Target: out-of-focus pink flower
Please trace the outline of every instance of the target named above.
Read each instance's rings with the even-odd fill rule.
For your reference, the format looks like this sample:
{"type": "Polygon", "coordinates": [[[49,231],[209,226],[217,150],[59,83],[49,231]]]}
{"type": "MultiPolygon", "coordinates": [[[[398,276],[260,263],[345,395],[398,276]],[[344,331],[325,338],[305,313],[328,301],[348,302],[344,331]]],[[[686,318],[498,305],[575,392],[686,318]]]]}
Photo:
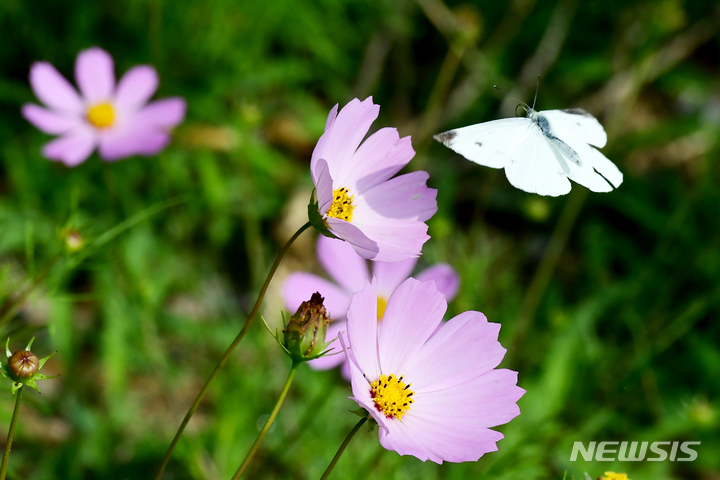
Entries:
{"type": "Polygon", "coordinates": [[[370,97],[363,101],[354,99],[339,111],[337,105],[330,111],[324,131],[312,153],[311,172],[318,200],[318,212],[330,232],[337,237],[350,243],[358,254],[364,258],[389,262],[401,261],[420,255],[422,246],[429,238],[425,222],[437,211],[436,190],[426,187],[428,175],[424,170],[391,178],[415,156],[410,137],[400,138],[395,128],[382,128],[362,142],[371,125],[379,113],[379,105],[375,105],[370,97]]]}
{"type": "Polygon", "coordinates": [[[36,62],[31,66],[29,80],[34,93],[47,108],[34,104],[25,104],[22,108],[22,114],[31,123],[45,133],[60,136],[43,147],[42,154],[49,159],[63,162],[66,166],[73,167],[85,161],[97,146],[100,157],[107,161],[114,161],[133,155],[151,156],[162,150],[170,140],[169,130],[181,122],[185,117],[186,103],[183,98],[173,97],[147,103],[158,87],[158,74],[152,66],[139,65],[128,70],[116,85],[113,59],[104,49],[94,47],[78,53],[75,65],[75,78],[81,94],[48,62],[36,62]]]}
{"type": "Polygon", "coordinates": [[[347,315],[347,336],[341,331],[340,338],[344,345],[350,367],[353,399],[370,413],[379,425],[379,439],[384,448],[424,460],[457,462],[475,461],[485,453],[497,450],[496,442],[503,438],[502,434],[489,428],[509,422],[520,413],[517,402],[525,391],[517,385],[517,372],[497,368],[506,351],[497,340],[500,324],[489,323],[481,312],[467,311],[443,324],[442,319],[447,307],[445,299],[432,282],[421,282],[411,278],[402,283],[389,298],[381,329],[377,321],[377,284],[374,280],[353,296],[347,315]]]}
{"type": "MultiPolygon", "coordinates": [[[[325,299],[324,304],[332,321],[328,329],[326,341],[335,340],[328,346],[333,349],[330,354],[308,362],[311,367],[322,370],[333,368],[345,363],[346,359],[340,344],[336,339],[339,332],[346,330],[345,316],[353,294],[362,289],[371,278],[366,261],[356,253],[348,243],[320,235],[317,241],[317,256],[321,264],[336,284],[310,273],[300,272],[292,272],[284,281],[282,287],[282,297],[286,308],[292,312],[296,311],[303,301],[310,297],[314,292],[319,292],[325,299]]],[[[387,302],[395,289],[411,275],[418,258],[410,258],[402,262],[372,262],[372,275],[377,278],[378,292],[377,300],[378,310],[378,321],[382,320],[387,302]]],[[[450,301],[456,296],[461,279],[449,264],[438,263],[417,274],[417,278],[422,281],[433,280],[438,290],[450,301]]],[[[343,373],[349,380],[349,372],[343,364],[343,373]]]]}

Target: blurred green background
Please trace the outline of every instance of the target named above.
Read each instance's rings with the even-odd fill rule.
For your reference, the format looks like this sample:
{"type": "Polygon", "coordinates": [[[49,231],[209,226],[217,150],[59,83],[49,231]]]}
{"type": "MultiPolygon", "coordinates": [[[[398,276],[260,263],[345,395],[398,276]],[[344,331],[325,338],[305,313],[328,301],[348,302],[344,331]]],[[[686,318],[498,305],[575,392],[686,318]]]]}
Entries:
{"type": "MultiPolygon", "coordinates": [[[[35,334],[34,351],[41,356],[58,351],[43,370],[60,378],[39,383],[43,394],[26,393],[7,478],[46,479],[150,479],[194,396],[239,329],[279,248],[304,221],[311,188],[308,159],[332,105],[371,95],[383,108],[374,129],[389,125],[412,137],[417,156],[408,168],[430,171],[429,185],[439,190],[439,211],[432,220],[421,265],[447,261],[462,275],[462,287],[447,316],[475,308],[502,325],[501,342],[510,350],[502,365],[519,371],[521,416],[499,429],[507,438],[477,463],[434,465],[381,449],[375,432],[361,430],[336,468],[333,479],[548,479],[598,477],[607,470],[627,472],[631,480],[720,479],[720,168],[720,11],[716,2],[671,0],[541,1],[344,0],[70,1],[3,0],[0,4],[0,311],[8,319],[0,332],[18,350],[35,334]],[[22,103],[36,101],[26,80],[31,62],[46,59],[70,78],[77,51],[98,44],[114,56],[117,77],[137,63],[152,63],[162,78],[157,96],[183,95],[188,101],[188,117],[162,155],[105,164],[95,155],[74,170],[40,157],[40,146],[49,139],[19,116],[22,103]],[[432,133],[512,115],[517,102],[492,89],[493,83],[530,103],[539,74],[538,109],[582,107],[599,117],[610,137],[604,152],[625,173],[625,182],[613,193],[594,194],[575,184],[569,196],[546,199],[511,188],[502,172],[477,166],[431,140],[432,133]],[[696,462],[569,462],[573,441],[701,441],[696,462]],[[67,232],[79,232],[85,247],[71,254],[66,247],[67,232]]],[[[281,389],[290,364],[258,322],[224,368],[184,435],[165,474],[167,479],[231,478],[281,389]]],[[[275,425],[252,464],[247,478],[318,478],[355,420],[349,388],[336,371],[314,372],[303,366],[275,425]]],[[[281,320],[278,290],[282,276],[295,269],[321,272],[314,258],[314,233],[304,233],[273,283],[263,314],[273,326],[281,320]]],[[[0,436],[4,439],[13,405],[9,383],[0,395],[0,436]]]]}

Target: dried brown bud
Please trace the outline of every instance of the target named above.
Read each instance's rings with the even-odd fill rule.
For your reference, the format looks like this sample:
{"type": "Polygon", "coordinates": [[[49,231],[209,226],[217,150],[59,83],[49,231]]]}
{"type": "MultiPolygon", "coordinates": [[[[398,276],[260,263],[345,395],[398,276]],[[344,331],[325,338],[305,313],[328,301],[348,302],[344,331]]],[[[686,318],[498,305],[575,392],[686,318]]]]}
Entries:
{"type": "Polygon", "coordinates": [[[324,298],[317,292],[312,295],[310,300],[302,303],[295,314],[290,319],[283,330],[285,347],[293,356],[304,357],[311,357],[320,354],[325,347],[325,337],[330,320],[323,304],[324,298]]]}

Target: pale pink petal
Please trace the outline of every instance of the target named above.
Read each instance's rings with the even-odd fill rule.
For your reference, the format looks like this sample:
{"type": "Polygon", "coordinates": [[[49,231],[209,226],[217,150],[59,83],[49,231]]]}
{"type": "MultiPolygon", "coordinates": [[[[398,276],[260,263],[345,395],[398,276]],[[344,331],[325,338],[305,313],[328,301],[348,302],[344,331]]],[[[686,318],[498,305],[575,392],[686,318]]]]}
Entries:
{"type": "Polygon", "coordinates": [[[63,162],[66,166],[71,167],[77,166],[86,160],[91,154],[97,144],[97,140],[95,135],[89,127],[81,127],[44,145],[42,149],[42,155],[49,159],[63,162]]]}
{"type": "Polygon", "coordinates": [[[424,342],[430,337],[440,323],[447,308],[447,303],[444,296],[436,290],[433,282],[422,283],[410,277],[394,291],[388,302],[383,319],[378,341],[379,355],[382,373],[400,375],[404,374],[407,368],[415,361],[415,357],[422,347],[424,342]]]}
{"type": "Polygon", "coordinates": [[[312,179],[315,186],[318,203],[318,209],[321,216],[325,214],[332,204],[333,198],[333,185],[327,162],[323,159],[319,159],[311,170],[312,179]]]}
{"type": "Polygon", "coordinates": [[[377,243],[371,239],[358,227],[346,221],[330,217],[326,221],[329,229],[333,234],[349,243],[355,250],[357,254],[366,259],[373,259],[378,258],[380,250],[377,243]]]}
{"type": "Polygon", "coordinates": [[[170,97],[160,100],[154,101],[148,104],[139,111],[128,121],[138,126],[147,127],[158,130],[169,130],[182,122],[185,116],[186,108],[186,103],[184,99],[180,97],[170,97]]]}
{"type": "Polygon", "coordinates": [[[387,180],[401,170],[413,157],[415,153],[412,147],[410,136],[400,139],[396,129],[392,128],[383,128],[366,139],[358,149],[343,171],[340,177],[336,178],[336,183],[360,194],[387,180]]]}
{"type": "MultiPolygon", "coordinates": [[[[427,391],[444,389],[467,382],[498,366],[506,351],[497,340],[500,324],[489,323],[482,313],[470,311],[462,313],[442,325],[422,347],[415,360],[404,372],[415,388],[427,391]]],[[[386,327],[383,321],[383,332],[386,327]]]]}
{"type": "Polygon", "coordinates": [[[352,354],[358,366],[366,376],[369,381],[374,381],[380,376],[381,372],[378,358],[377,315],[377,287],[374,277],[371,282],[366,282],[364,289],[354,294],[351,301],[347,316],[347,329],[348,337],[352,350],[352,354]]]}
{"type": "Polygon", "coordinates": [[[437,288],[440,292],[444,294],[448,302],[452,300],[456,295],[459,289],[460,282],[460,278],[456,271],[449,265],[445,263],[441,263],[431,266],[420,273],[415,277],[420,281],[434,280],[437,288]]]}
{"type": "Polygon", "coordinates": [[[80,117],[69,114],[62,114],[51,111],[34,104],[24,104],[21,111],[24,118],[44,133],[53,134],[62,134],[80,126],[84,122],[80,117]]]}
{"type": "Polygon", "coordinates": [[[351,379],[351,374],[350,369],[349,362],[346,361],[341,364],[340,369],[342,378],[348,381],[352,380],[351,379]]]}
{"type": "MultiPolygon", "coordinates": [[[[427,458],[439,464],[445,461],[453,462],[476,461],[485,453],[497,451],[496,442],[504,437],[501,433],[468,423],[464,417],[455,422],[443,421],[432,418],[425,419],[406,415],[402,422],[411,438],[422,445],[427,450],[427,458]]],[[[394,433],[395,428],[390,428],[390,436],[394,433]]]]}
{"type": "Polygon", "coordinates": [[[337,282],[345,288],[351,293],[361,290],[364,286],[365,282],[369,279],[368,269],[365,260],[358,255],[350,244],[344,241],[330,238],[319,234],[317,241],[317,256],[320,263],[329,275],[337,282]]]}
{"type": "MultiPolygon", "coordinates": [[[[492,427],[505,424],[520,413],[517,402],[524,394],[525,390],[517,386],[517,373],[506,369],[496,369],[485,373],[472,380],[462,384],[429,392],[419,389],[415,390],[415,402],[411,408],[412,416],[433,419],[438,422],[451,421],[455,418],[464,418],[464,423],[481,427],[492,427]],[[476,405],[483,405],[483,409],[479,411],[476,405]]],[[[415,389],[415,383],[411,388],[415,389]]]]}
{"type": "Polygon", "coordinates": [[[417,261],[417,258],[410,258],[406,260],[398,262],[373,262],[373,275],[377,278],[379,295],[383,297],[387,300],[401,283],[409,277],[417,261]]]}
{"type": "Polygon", "coordinates": [[[397,219],[410,219],[424,222],[433,216],[437,210],[437,190],[429,188],[425,185],[429,176],[425,171],[418,171],[396,177],[380,184],[352,201],[355,206],[352,222],[357,223],[364,223],[371,220],[375,214],[386,218],[397,219]]]}
{"type": "Polygon", "coordinates": [[[324,298],[324,304],[330,318],[335,319],[341,319],[346,315],[350,301],[350,296],[334,284],[320,277],[309,273],[299,272],[294,272],[287,276],[282,285],[281,289],[281,293],[285,306],[292,314],[298,309],[302,302],[309,300],[314,292],[319,292],[324,298]]]}
{"type": "Polygon", "coordinates": [[[342,176],[342,171],[355,152],[379,113],[379,106],[374,104],[371,96],[363,102],[355,98],[342,108],[321,138],[313,152],[312,156],[311,165],[321,158],[325,159],[328,163],[332,178],[338,178],[342,176]]]}
{"type": "Polygon", "coordinates": [[[76,81],[85,100],[90,104],[111,101],[115,85],[114,66],[113,60],[109,53],[98,47],[94,47],[81,51],[78,55],[75,65],[75,75],[76,81]]]}
{"type": "Polygon", "coordinates": [[[124,126],[103,133],[100,140],[99,151],[100,157],[109,162],[135,155],[151,156],[156,154],[163,149],[169,143],[170,137],[167,133],[150,129],[142,129],[124,126]]]}
{"type": "MultiPolygon", "coordinates": [[[[362,234],[375,244],[375,256],[364,256],[377,261],[390,262],[402,261],[410,257],[416,257],[421,254],[422,246],[430,237],[426,233],[428,228],[425,223],[413,220],[395,219],[388,219],[378,215],[375,215],[361,224],[353,219],[353,223],[362,234]]],[[[357,252],[362,256],[364,254],[357,252]]]]}
{"type": "Polygon", "coordinates": [[[138,135],[136,142],[137,148],[135,154],[142,156],[154,156],[164,149],[169,143],[171,138],[169,133],[152,129],[147,129],[138,135]]]}
{"type": "Polygon", "coordinates": [[[327,131],[334,122],[337,116],[339,104],[336,104],[330,111],[326,120],[324,131],[327,131]]]}
{"type": "Polygon", "coordinates": [[[41,102],[53,109],[78,115],[84,114],[84,107],[81,99],[77,92],[67,80],[48,62],[37,62],[32,65],[30,71],[29,80],[34,93],[41,102]]]}
{"type": "Polygon", "coordinates": [[[328,328],[325,341],[333,340],[327,348],[332,350],[326,355],[314,360],[309,361],[308,364],[311,368],[318,370],[325,370],[337,367],[338,366],[346,361],[346,356],[342,348],[341,344],[337,338],[341,331],[346,331],[347,329],[345,320],[337,320],[332,322],[331,322],[328,328]]]}
{"type": "Polygon", "coordinates": [[[371,414],[378,424],[380,432],[386,432],[387,428],[385,425],[386,421],[386,417],[378,411],[374,404],[370,391],[371,389],[365,376],[358,366],[350,346],[346,337],[346,332],[339,333],[339,340],[345,351],[347,360],[343,365],[348,367],[349,375],[353,396],[349,398],[357,402],[361,407],[366,409],[371,414]]]}
{"type": "Polygon", "coordinates": [[[430,460],[438,463],[442,463],[442,459],[426,448],[422,443],[419,436],[414,428],[409,428],[407,424],[404,420],[389,419],[385,421],[388,430],[379,432],[379,439],[382,446],[389,450],[395,451],[401,455],[412,455],[423,461],[430,460]]]}
{"type": "Polygon", "coordinates": [[[146,65],[139,65],[133,67],[124,74],[118,83],[115,98],[115,104],[117,108],[125,112],[134,112],[147,103],[157,89],[159,81],[157,71],[152,66],[146,65]]]}
{"type": "Polygon", "coordinates": [[[107,161],[113,161],[135,155],[141,143],[140,135],[143,133],[140,130],[126,127],[115,128],[102,132],[100,139],[98,151],[100,157],[107,161]]]}

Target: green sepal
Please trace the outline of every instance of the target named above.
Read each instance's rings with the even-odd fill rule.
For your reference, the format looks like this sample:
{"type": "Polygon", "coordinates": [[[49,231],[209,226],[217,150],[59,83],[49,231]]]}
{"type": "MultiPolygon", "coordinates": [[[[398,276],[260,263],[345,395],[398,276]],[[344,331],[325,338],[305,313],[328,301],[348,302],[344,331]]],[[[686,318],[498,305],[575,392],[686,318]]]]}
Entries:
{"type": "MultiPolygon", "coordinates": [[[[38,370],[39,370],[43,367],[47,360],[48,360],[58,352],[56,351],[41,359],[39,359],[38,364],[38,370]]],[[[53,377],[45,377],[48,378],[55,378],[53,377]]]]}
{"type": "Polygon", "coordinates": [[[329,230],[325,221],[319,211],[319,201],[316,199],[315,190],[313,190],[308,207],[308,216],[309,222],[318,232],[327,237],[335,239],[340,239],[336,236],[329,230]]]}
{"type": "MultiPolygon", "coordinates": [[[[282,341],[279,337],[279,332],[277,329],[273,332],[267,323],[263,315],[260,316],[260,317],[264,325],[270,334],[276,341],[280,346],[286,354],[292,357],[292,353],[286,348],[282,341]]],[[[283,325],[285,322],[285,317],[284,312],[281,312],[281,316],[283,317],[283,325]]]]}
{"type": "Polygon", "coordinates": [[[363,408],[359,408],[355,410],[349,410],[349,412],[354,414],[362,418],[368,417],[369,413],[368,411],[363,408]]]}
{"type": "MultiPolygon", "coordinates": [[[[13,381],[12,386],[12,394],[13,396],[16,395],[17,391],[25,385],[25,384],[18,382],[13,381]]],[[[35,386],[36,391],[37,390],[37,386],[35,386]]]]}
{"type": "Polygon", "coordinates": [[[12,353],[9,348],[9,336],[6,342],[6,354],[7,358],[10,358],[12,355],[12,353]]]}

